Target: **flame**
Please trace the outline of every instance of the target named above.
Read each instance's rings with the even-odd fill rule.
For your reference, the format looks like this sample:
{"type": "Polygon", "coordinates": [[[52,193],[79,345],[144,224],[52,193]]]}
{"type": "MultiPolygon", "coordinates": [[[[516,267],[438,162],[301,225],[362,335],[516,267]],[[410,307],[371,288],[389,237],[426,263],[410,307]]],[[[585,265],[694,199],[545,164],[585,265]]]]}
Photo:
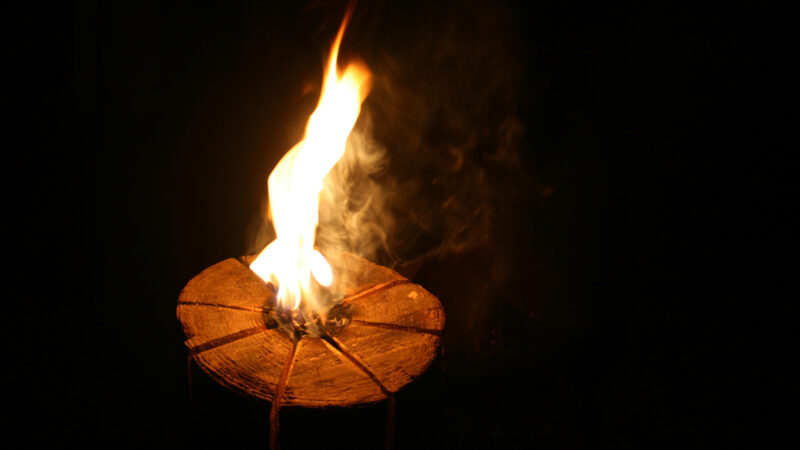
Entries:
{"type": "Polygon", "coordinates": [[[323,81],[323,86],[318,106],[309,119],[303,139],[284,155],[268,178],[270,213],[277,238],[269,244],[249,266],[262,279],[278,285],[278,304],[285,309],[297,309],[303,299],[310,307],[321,312],[311,289],[311,275],[320,285],[329,286],[333,279],[331,267],[322,255],[314,248],[315,236],[318,220],[319,196],[323,189],[324,178],[344,154],[347,139],[359,115],[361,104],[368,94],[372,73],[362,64],[352,63],[340,74],[337,68],[337,58],[340,45],[349,17],[349,12],[344,18],[332,47],[323,81]]]}

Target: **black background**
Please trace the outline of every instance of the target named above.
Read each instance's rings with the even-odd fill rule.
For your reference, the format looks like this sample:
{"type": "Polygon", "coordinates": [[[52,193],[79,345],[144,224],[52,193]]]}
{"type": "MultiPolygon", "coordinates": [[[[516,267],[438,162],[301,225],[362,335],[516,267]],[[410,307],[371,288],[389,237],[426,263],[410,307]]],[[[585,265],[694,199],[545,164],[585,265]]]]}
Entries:
{"type": "MultiPolygon", "coordinates": [[[[522,129],[512,162],[493,168],[492,238],[462,252],[425,260],[412,277],[442,299],[448,318],[445,356],[397,395],[397,444],[399,448],[702,448],[732,442],[740,431],[728,425],[730,401],[723,357],[736,341],[721,335],[713,259],[725,231],[714,224],[721,205],[719,184],[715,173],[723,150],[735,146],[736,86],[730,57],[737,43],[727,12],[709,6],[596,2],[593,6],[544,2],[523,4],[360,4],[345,41],[345,52],[361,55],[377,75],[386,61],[415,69],[406,71],[405,88],[434,89],[425,83],[470,71],[473,80],[511,69],[494,65],[429,66],[420,48],[436,50],[441,24],[486,22],[502,16],[502,24],[476,28],[475,35],[497,33],[478,53],[514,63],[510,77],[516,97],[487,112],[515,116],[522,129]]],[[[194,406],[190,408],[182,330],[175,316],[176,299],[186,281],[216,261],[248,252],[250,231],[262,203],[264,176],[298,137],[315,102],[323,59],[346,6],[338,1],[309,4],[245,2],[235,5],[201,5],[194,2],[66,3],[26,15],[26,33],[17,46],[36,131],[28,136],[32,151],[23,153],[39,176],[27,186],[38,200],[25,203],[35,236],[24,243],[33,263],[54,267],[45,275],[26,284],[37,318],[16,347],[37,377],[6,372],[7,387],[34,379],[37,386],[21,396],[19,417],[36,420],[35,442],[91,442],[117,447],[267,447],[268,405],[230,393],[194,367],[194,406]]],[[[386,405],[324,411],[286,410],[281,421],[283,448],[381,448],[386,405]]],[[[425,135],[445,147],[453,131],[425,135]]],[[[475,165],[488,164],[479,149],[470,154],[475,165]]]]}

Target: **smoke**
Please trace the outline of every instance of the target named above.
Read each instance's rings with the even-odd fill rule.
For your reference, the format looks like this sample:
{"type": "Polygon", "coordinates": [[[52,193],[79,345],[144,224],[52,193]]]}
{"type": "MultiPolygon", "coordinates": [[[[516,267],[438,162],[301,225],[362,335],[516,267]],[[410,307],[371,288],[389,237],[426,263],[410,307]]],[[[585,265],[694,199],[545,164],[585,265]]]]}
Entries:
{"type": "MultiPolygon", "coordinates": [[[[476,3],[459,3],[459,7],[419,4],[401,14],[391,9],[397,7],[377,2],[356,12],[342,48],[363,58],[374,75],[374,85],[349,140],[345,156],[328,175],[321,198],[317,245],[322,249],[346,250],[408,274],[426,260],[494,247],[498,213],[520,188],[524,171],[520,170],[519,148],[523,130],[518,112],[522,103],[522,64],[519,57],[518,35],[510,9],[501,4],[489,7],[476,3]]],[[[270,233],[262,231],[262,239],[270,233]]]]}
{"type": "Polygon", "coordinates": [[[362,255],[385,265],[398,266],[433,257],[445,257],[482,247],[493,248],[497,213],[522,184],[519,152],[523,129],[519,113],[522,103],[522,67],[518,32],[510,8],[502,4],[487,5],[478,2],[439,6],[423,4],[410,13],[400,14],[388,8],[365,12],[362,21],[368,26],[352,39],[353,47],[364,46],[364,57],[376,77],[373,89],[363,108],[364,121],[358,124],[354,136],[352,159],[344,162],[349,168],[359,164],[360,172],[349,172],[351,181],[364,174],[368,180],[364,185],[350,190],[360,199],[354,204],[362,206],[352,224],[362,228],[347,229],[348,236],[359,243],[353,248],[364,251],[362,255]],[[368,235],[359,240],[359,231],[368,235]]]}
{"type": "Polygon", "coordinates": [[[390,185],[384,185],[380,180],[385,179],[388,156],[385,148],[371,137],[371,116],[363,111],[359,121],[349,137],[344,156],[326,177],[323,191],[320,196],[319,212],[320,218],[316,239],[316,243],[320,248],[351,252],[370,259],[384,259],[392,254],[389,237],[395,228],[395,219],[390,206],[395,203],[396,190],[390,185]],[[384,258],[376,257],[383,254],[384,258]]]}

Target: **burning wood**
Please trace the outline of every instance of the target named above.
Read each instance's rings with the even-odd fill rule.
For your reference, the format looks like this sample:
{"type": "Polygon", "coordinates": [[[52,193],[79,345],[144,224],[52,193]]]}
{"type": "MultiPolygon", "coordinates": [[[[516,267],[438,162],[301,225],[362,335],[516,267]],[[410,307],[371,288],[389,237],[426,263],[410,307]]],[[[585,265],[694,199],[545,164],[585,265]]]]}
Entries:
{"type": "Polygon", "coordinates": [[[335,287],[343,293],[340,309],[349,313],[349,324],[333,327],[324,324],[319,335],[292,330],[288,324],[277,326],[273,322],[276,312],[270,300],[274,296],[272,287],[255,275],[247,266],[250,258],[225,260],[205,270],[187,284],[179,298],[178,315],[188,339],[186,343],[195,361],[213,378],[235,391],[273,402],[277,391],[285,392],[282,404],[311,407],[342,406],[382,400],[424,372],[436,355],[444,323],[444,315],[440,302],[422,287],[412,283],[395,272],[347,253],[342,253],[331,258],[334,276],[343,282],[335,287]],[[281,386],[282,373],[295,346],[291,372],[281,386]]]}
{"type": "Polygon", "coordinates": [[[444,324],[444,315],[440,302],[426,290],[389,269],[346,252],[329,252],[324,256],[314,246],[320,196],[325,176],[344,154],[346,143],[368,90],[371,75],[364,65],[349,64],[340,75],[337,65],[337,54],[347,21],[346,16],[332,48],[319,105],[310,118],[304,138],[283,157],[269,177],[270,213],[277,237],[257,256],[223,260],[191,279],[180,295],[177,313],[185,331],[191,356],[210,376],[232,390],[271,401],[272,447],[277,447],[278,410],[282,405],[314,407],[350,405],[387,399],[393,406],[393,394],[423,372],[435,357],[444,324]]]}

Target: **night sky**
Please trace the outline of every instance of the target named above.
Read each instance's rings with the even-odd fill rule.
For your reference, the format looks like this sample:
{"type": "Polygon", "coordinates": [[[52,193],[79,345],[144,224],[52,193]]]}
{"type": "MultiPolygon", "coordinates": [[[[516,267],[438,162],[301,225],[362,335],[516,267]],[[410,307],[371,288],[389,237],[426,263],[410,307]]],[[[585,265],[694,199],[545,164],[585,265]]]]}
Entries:
{"type": "MultiPolygon", "coordinates": [[[[399,190],[393,252],[405,263],[397,268],[440,298],[447,314],[445,355],[397,395],[397,448],[521,449],[526,448],[716,448],[735,441],[740,430],[729,425],[733,403],[722,360],[738,341],[723,336],[713,261],[726,232],[714,220],[721,208],[717,161],[738,139],[731,131],[739,102],[731,57],[739,43],[725,10],[667,3],[599,2],[589,6],[557,2],[440,2],[361,2],[344,39],[342,59],[360,56],[376,75],[376,86],[365,105],[374,123],[374,136],[389,152],[387,179],[399,190]]],[[[246,2],[213,6],[189,2],[85,2],[64,3],[25,15],[26,37],[17,43],[31,112],[37,130],[27,137],[32,151],[19,151],[37,174],[25,187],[37,200],[24,203],[27,229],[36,230],[24,245],[29,268],[46,258],[56,270],[25,283],[29,309],[38,318],[11,355],[32,371],[4,373],[8,389],[34,379],[36,387],[14,396],[18,416],[38,423],[32,442],[156,448],[267,448],[269,405],[225,390],[194,365],[194,406],[189,405],[184,337],[174,311],[181,288],[206,266],[252,251],[269,170],[298,139],[318,97],[323,62],[347,4],[343,2],[246,2]]],[[[281,448],[380,448],[383,444],[385,404],[344,409],[284,411],[281,448]]]]}

